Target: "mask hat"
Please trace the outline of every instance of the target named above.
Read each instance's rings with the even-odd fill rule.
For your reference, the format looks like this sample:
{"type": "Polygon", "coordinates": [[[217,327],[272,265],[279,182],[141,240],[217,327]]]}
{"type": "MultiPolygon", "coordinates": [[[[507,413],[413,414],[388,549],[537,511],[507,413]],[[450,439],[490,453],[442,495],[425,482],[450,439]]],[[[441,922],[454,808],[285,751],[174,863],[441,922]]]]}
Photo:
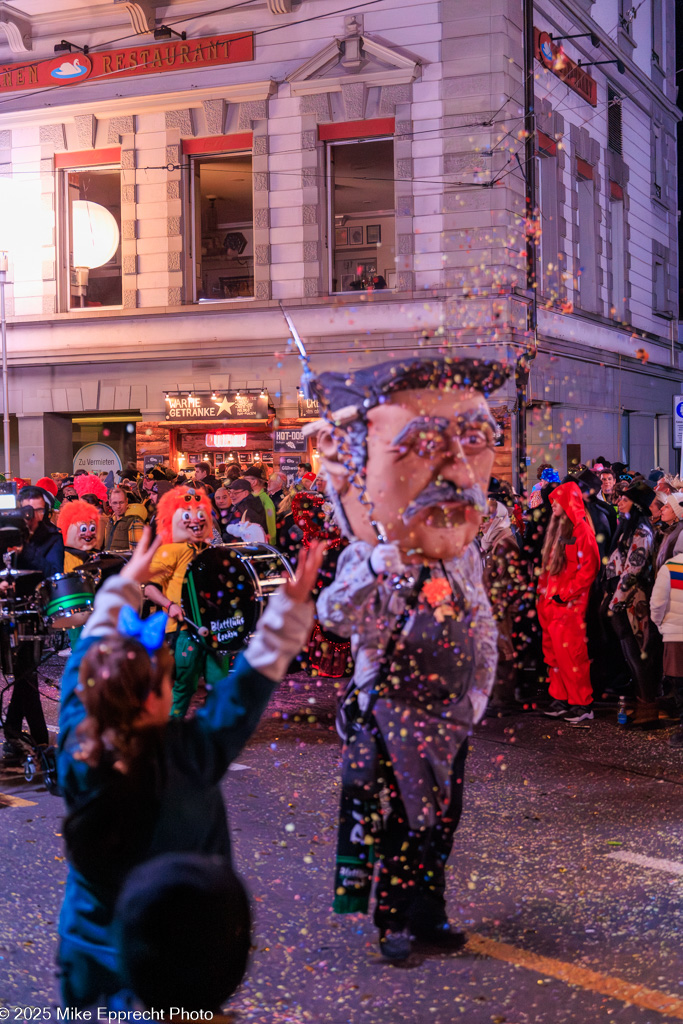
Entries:
{"type": "Polygon", "coordinates": [[[239,985],[245,973],[250,949],[251,917],[247,892],[225,857],[194,853],[167,853],[146,861],[130,872],[117,902],[114,925],[120,963],[126,984],[147,1008],[167,1009],[173,1004],[191,1012],[202,1010],[218,1011],[239,985]]]}
{"type": "Polygon", "coordinates": [[[61,532],[65,544],[67,546],[69,530],[74,523],[89,523],[93,521],[97,524],[100,518],[100,513],[98,509],[89,503],[82,500],[72,500],[74,501],[64,503],[60,507],[57,525],[61,532]]]}
{"type": "Polygon", "coordinates": [[[649,513],[650,506],[657,496],[654,490],[644,482],[640,481],[637,483],[631,483],[629,487],[624,491],[624,496],[627,498],[643,512],[649,513]]]}
{"type": "Polygon", "coordinates": [[[579,485],[589,496],[594,496],[600,493],[602,484],[601,479],[592,469],[586,469],[579,474],[578,479],[579,485]]]}
{"type": "Polygon", "coordinates": [[[212,516],[212,506],[207,494],[203,491],[196,491],[192,488],[186,487],[175,487],[162,496],[157,505],[157,534],[164,544],[173,543],[173,520],[176,513],[179,509],[195,511],[200,509],[204,511],[206,521],[211,524],[212,516]]]}
{"type": "Polygon", "coordinates": [[[316,397],[323,412],[323,420],[308,424],[303,431],[305,435],[317,433],[324,422],[343,429],[336,435],[340,443],[341,462],[348,477],[358,489],[360,503],[367,509],[373,530],[380,541],[387,539],[385,529],[376,521],[373,507],[366,494],[365,477],[367,458],[367,415],[369,410],[384,403],[393,392],[426,389],[445,392],[452,390],[473,389],[486,397],[503,384],[511,371],[501,363],[475,358],[456,359],[450,356],[429,357],[415,356],[383,363],[346,373],[324,372],[315,377],[304,374],[305,393],[310,397],[316,397]]]}
{"type": "Polygon", "coordinates": [[[232,492],[251,494],[252,490],[251,485],[247,479],[243,478],[239,478],[228,485],[228,489],[232,492]]]}

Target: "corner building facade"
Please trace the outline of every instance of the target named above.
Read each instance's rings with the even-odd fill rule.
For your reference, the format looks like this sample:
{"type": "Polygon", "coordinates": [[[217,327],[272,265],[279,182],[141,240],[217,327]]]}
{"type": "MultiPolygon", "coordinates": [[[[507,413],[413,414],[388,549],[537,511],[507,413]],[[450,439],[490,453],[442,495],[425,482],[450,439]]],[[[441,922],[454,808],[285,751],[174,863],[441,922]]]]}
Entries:
{"type": "MultiPolygon", "coordinates": [[[[548,460],[560,470],[601,453],[648,471],[655,464],[678,469],[672,434],[672,397],[682,391],[677,334],[674,0],[649,0],[633,14],[618,0],[540,0],[533,6],[533,40],[522,0],[387,1],[343,12],[330,0],[280,0],[218,13],[204,0],[165,5],[95,1],[87,6],[35,0],[28,14],[16,3],[0,25],[0,195],[3,207],[0,247],[10,253],[7,295],[12,471],[31,479],[78,464],[105,469],[109,460],[186,464],[201,458],[276,461],[306,457],[298,428],[316,412],[296,393],[300,375],[279,303],[290,311],[316,370],[351,368],[422,348],[514,360],[532,352],[525,413],[529,468],[548,460]],[[524,130],[525,37],[535,86],[533,144],[524,130]],[[526,237],[535,243],[537,288],[527,287],[526,237]],[[527,217],[525,191],[530,161],[535,170],[534,216],[527,217]]],[[[520,442],[516,390],[512,382],[493,401],[502,432],[496,471],[511,478],[520,442]]]]}

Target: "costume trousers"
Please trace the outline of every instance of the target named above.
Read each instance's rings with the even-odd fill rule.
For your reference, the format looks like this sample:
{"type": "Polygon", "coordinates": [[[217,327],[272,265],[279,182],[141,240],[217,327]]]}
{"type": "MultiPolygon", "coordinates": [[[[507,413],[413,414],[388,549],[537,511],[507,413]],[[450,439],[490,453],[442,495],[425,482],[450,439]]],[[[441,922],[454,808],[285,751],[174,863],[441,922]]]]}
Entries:
{"type": "Polygon", "coordinates": [[[656,702],[661,675],[658,671],[658,667],[661,663],[657,658],[652,656],[649,644],[643,651],[631,628],[629,619],[626,611],[616,611],[613,616],[612,621],[616,634],[619,638],[623,654],[636,687],[637,695],[644,702],[651,703],[656,702]]]}
{"type": "Polygon", "coordinates": [[[550,677],[549,694],[556,699],[566,701],[571,705],[587,706],[592,702],[593,696],[590,678],[590,664],[587,648],[585,617],[588,598],[587,594],[583,599],[564,605],[542,598],[538,601],[538,614],[543,633],[543,653],[550,677]]]}
{"type": "Polygon", "coordinates": [[[374,920],[378,928],[400,930],[407,926],[418,932],[430,930],[447,921],[445,866],[451,852],[454,835],[462,813],[464,767],[469,743],[465,740],[454,760],[451,771],[451,800],[433,827],[422,829],[411,829],[394,774],[389,764],[385,763],[383,772],[389,792],[389,813],[384,822],[380,843],[380,869],[375,891],[376,901],[374,920]]]}
{"type": "Polygon", "coordinates": [[[211,654],[203,644],[186,630],[179,630],[172,634],[174,638],[170,642],[175,658],[175,679],[173,689],[172,717],[184,717],[188,709],[192,697],[196,691],[200,677],[204,677],[207,684],[211,685],[216,683],[228,674],[231,660],[229,655],[211,654]]]}
{"type": "Polygon", "coordinates": [[[23,722],[25,719],[28,732],[35,743],[48,745],[49,737],[41,702],[38,684],[37,667],[39,660],[39,647],[36,658],[36,642],[28,640],[18,644],[12,651],[15,681],[12,694],[7,711],[4,730],[6,740],[15,740],[21,738],[23,722]]]}

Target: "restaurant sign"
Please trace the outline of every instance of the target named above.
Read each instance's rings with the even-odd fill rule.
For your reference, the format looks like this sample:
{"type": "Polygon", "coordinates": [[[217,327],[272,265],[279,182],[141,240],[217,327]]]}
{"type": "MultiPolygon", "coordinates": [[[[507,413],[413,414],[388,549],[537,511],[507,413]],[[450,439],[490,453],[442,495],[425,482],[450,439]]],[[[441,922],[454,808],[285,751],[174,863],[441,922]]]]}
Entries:
{"type": "Polygon", "coordinates": [[[535,56],[542,64],[559,78],[571,89],[594,107],[597,107],[597,83],[581,66],[568,57],[561,46],[553,42],[552,38],[548,32],[534,28],[535,56]]]}
{"type": "Polygon", "coordinates": [[[273,435],[273,449],[276,453],[299,452],[306,452],[308,448],[307,441],[301,430],[296,428],[292,429],[275,429],[273,435]]]}
{"type": "Polygon", "coordinates": [[[268,394],[259,392],[234,391],[236,392],[206,393],[194,393],[179,395],[168,394],[165,400],[166,408],[165,421],[183,423],[206,420],[267,419],[268,415],[268,394]]]}
{"type": "Polygon", "coordinates": [[[75,55],[65,52],[53,59],[0,65],[0,93],[38,87],[53,87],[83,81],[89,82],[113,80],[117,81],[122,78],[173,71],[192,70],[207,67],[252,61],[254,57],[253,35],[250,31],[226,35],[202,37],[196,39],[165,41],[160,45],[153,45],[147,42],[136,47],[117,50],[90,51],[87,55],[80,52],[75,55]]]}
{"type": "Polygon", "coordinates": [[[316,419],[320,416],[319,409],[319,404],[317,398],[309,398],[305,397],[302,391],[299,391],[297,396],[298,402],[298,414],[299,418],[309,418],[316,419]]]}

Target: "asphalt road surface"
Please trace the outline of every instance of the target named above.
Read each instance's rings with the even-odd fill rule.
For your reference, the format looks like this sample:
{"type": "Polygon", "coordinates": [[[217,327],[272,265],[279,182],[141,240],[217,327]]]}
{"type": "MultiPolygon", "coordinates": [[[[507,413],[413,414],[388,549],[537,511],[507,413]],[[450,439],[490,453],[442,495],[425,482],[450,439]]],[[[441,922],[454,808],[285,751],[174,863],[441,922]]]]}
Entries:
{"type": "MultiPolygon", "coordinates": [[[[239,1022],[346,1024],[537,1024],[602,1024],[654,1024],[683,1020],[683,955],[681,901],[683,894],[683,753],[667,747],[667,729],[641,734],[618,729],[614,708],[603,708],[588,729],[573,729],[532,712],[484,723],[473,737],[466,770],[465,810],[448,871],[450,916],[469,936],[468,945],[458,955],[416,953],[401,967],[384,962],[378,951],[376,931],[366,915],[336,916],[331,912],[340,747],[333,729],[334,683],[297,677],[283,684],[255,736],[224,781],[237,865],[251,889],[255,912],[255,950],[246,981],[228,1007],[239,1022]]],[[[57,917],[66,874],[61,834],[62,801],[47,794],[39,779],[27,784],[20,771],[4,769],[0,775],[0,1020],[27,1019],[20,1007],[45,1007],[56,1020],[58,989],[54,971],[57,917]]],[[[50,721],[56,721],[55,688],[45,684],[42,692],[50,721]]],[[[56,679],[64,661],[54,658],[46,668],[56,679]]]]}

